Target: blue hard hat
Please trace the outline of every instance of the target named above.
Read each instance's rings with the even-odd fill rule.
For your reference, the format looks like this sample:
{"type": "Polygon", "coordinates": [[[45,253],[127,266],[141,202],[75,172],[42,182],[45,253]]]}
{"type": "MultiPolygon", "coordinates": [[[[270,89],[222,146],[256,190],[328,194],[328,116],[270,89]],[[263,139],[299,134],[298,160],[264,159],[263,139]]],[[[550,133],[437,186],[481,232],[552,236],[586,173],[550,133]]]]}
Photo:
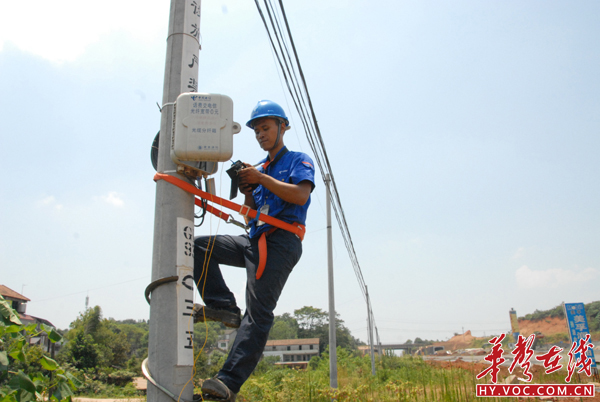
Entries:
{"type": "Polygon", "coordinates": [[[257,119],[265,117],[273,117],[282,119],[285,121],[286,127],[289,126],[289,121],[282,107],[278,104],[272,101],[268,100],[260,100],[257,104],[253,110],[251,116],[250,120],[246,124],[248,128],[253,128],[253,122],[257,119]]]}

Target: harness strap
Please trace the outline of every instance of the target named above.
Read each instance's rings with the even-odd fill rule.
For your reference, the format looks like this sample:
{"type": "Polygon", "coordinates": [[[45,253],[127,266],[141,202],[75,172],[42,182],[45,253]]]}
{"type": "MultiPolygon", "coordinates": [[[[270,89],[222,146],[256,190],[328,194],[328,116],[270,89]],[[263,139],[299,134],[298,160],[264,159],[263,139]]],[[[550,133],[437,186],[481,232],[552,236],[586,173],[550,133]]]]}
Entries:
{"type": "Polygon", "coordinates": [[[196,205],[202,208],[206,208],[207,211],[226,222],[230,219],[230,215],[213,207],[213,206],[203,202],[200,198],[195,198],[195,205],[196,205]]]}
{"type": "MultiPolygon", "coordinates": [[[[195,195],[209,201],[238,212],[243,215],[252,218],[256,218],[259,214],[261,221],[274,227],[262,233],[259,239],[259,265],[257,269],[256,277],[257,281],[262,275],[266,266],[267,250],[266,236],[278,229],[282,229],[288,231],[297,235],[301,241],[303,240],[306,230],[304,225],[297,223],[291,224],[265,214],[262,214],[246,205],[241,205],[206,192],[199,189],[187,182],[170,175],[161,173],[156,173],[153,181],[164,180],[174,185],[187,192],[195,195]]],[[[226,221],[228,220],[230,215],[219,210],[206,203],[206,210],[212,213],[216,216],[226,221]]],[[[201,207],[205,207],[200,199],[195,198],[195,204],[201,207]]]]}
{"type": "MultiPolygon", "coordinates": [[[[279,229],[275,227],[271,227],[268,231],[262,233],[259,238],[258,242],[259,252],[259,264],[257,268],[256,277],[257,280],[260,279],[263,273],[266,266],[267,256],[267,236],[279,229]]],[[[300,228],[305,231],[305,226],[298,223],[293,223],[300,228]]]]}
{"type": "MultiPolygon", "coordinates": [[[[206,192],[197,188],[189,183],[168,174],[156,173],[153,181],[164,180],[178,187],[187,192],[191,193],[209,201],[235,211],[239,211],[244,215],[246,215],[252,219],[256,217],[259,212],[245,205],[241,205],[206,192]]],[[[260,219],[267,224],[296,234],[301,240],[304,238],[305,228],[298,224],[291,224],[265,214],[262,214],[260,219]]]]}
{"type": "Polygon", "coordinates": [[[266,237],[278,229],[274,227],[265,232],[262,233],[258,241],[259,255],[259,264],[257,268],[256,275],[256,279],[259,280],[262,276],[263,273],[266,266],[267,254],[267,241],[266,237]]]}

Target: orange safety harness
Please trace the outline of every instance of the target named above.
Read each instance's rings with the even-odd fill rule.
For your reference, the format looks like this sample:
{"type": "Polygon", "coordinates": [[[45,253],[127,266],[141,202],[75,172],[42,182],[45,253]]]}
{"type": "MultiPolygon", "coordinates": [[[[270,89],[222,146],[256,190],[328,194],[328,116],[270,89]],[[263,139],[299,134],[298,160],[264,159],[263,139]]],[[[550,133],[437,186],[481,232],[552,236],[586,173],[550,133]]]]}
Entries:
{"type": "Polygon", "coordinates": [[[170,175],[161,173],[156,173],[153,181],[164,180],[174,185],[187,192],[195,195],[200,198],[195,198],[195,204],[200,207],[205,208],[207,211],[229,223],[230,215],[202,201],[201,199],[212,202],[216,204],[238,212],[242,215],[246,217],[258,219],[274,227],[269,230],[262,233],[258,241],[259,251],[259,263],[256,274],[256,280],[260,279],[265,269],[267,256],[267,249],[266,236],[278,229],[282,229],[288,231],[297,235],[302,242],[306,230],[304,225],[297,223],[291,224],[270,216],[263,214],[256,210],[246,205],[241,205],[206,192],[199,189],[193,185],[187,182],[170,175]]]}

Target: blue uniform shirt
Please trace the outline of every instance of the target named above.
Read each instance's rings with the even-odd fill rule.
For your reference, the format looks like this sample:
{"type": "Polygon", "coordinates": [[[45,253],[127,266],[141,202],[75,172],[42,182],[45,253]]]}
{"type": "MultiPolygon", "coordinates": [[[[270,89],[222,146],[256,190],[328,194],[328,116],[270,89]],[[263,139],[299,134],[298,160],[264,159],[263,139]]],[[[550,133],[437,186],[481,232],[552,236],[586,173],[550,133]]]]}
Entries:
{"type": "MultiPolygon", "coordinates": [[[[286,152],[287,148],[283,147],[278,153],[275,158],[283,152],[285,152],[279,159],[267,166],[266,171],[261,165],[258,169],[261,173],[265,173],[277,180],[293,184],[298,184],[303,181],[308,180],[314,190],[314,175],[315,171],[312,159],[306,154],[299,152],[286,152]]],[[[259,185],[252,193],[257,210],[260,210],[263,205],[269,205],[269,210],[268,215],[276,218],[288,223],[292,223],[296,222],[305,225],[308,208],[311,202],[310,195],[307,202],[302,206],[290,203],[283,200],[261,185],[259,185]]],[[[268,230],[273,226],[266,224],[257,227],[257,219],[253,219],[249,222],[250,226],[250,238],[255,237],[268,230]]],[[[265,162],[269,159],[265,158],[261,163],[265,162]]]]}

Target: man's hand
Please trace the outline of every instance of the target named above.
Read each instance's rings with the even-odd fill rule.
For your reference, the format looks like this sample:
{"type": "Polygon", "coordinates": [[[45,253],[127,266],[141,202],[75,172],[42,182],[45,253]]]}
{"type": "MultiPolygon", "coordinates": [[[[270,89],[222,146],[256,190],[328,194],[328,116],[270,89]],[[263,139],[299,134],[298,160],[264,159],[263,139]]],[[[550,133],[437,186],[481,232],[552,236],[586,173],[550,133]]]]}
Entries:
{"type": "Polygon", "coordinates": [[[245,168],[238,172],[239,186],[240,192],[246,196],[250,196],[255,188],[259,185],[260,178],[263,174],[258,171],[255,167],[247,163],[244,163],[245,168]]]}
{"type": "Polygon", "coordinates": [[[278,197],[287,202],[299,205],[303,205],[308,201],[312,188],[312,184],[308,181],[303,181],[298,184],[287,183],[279,181],[268,175],[260,172],[251,165],[244,163],[245,168],[238,172],[240,190],[246,197],[246,205],[251,205],[247,202],[253,201],[251,196],[252,192],[257,185],[262,185],[278,197]]]}

